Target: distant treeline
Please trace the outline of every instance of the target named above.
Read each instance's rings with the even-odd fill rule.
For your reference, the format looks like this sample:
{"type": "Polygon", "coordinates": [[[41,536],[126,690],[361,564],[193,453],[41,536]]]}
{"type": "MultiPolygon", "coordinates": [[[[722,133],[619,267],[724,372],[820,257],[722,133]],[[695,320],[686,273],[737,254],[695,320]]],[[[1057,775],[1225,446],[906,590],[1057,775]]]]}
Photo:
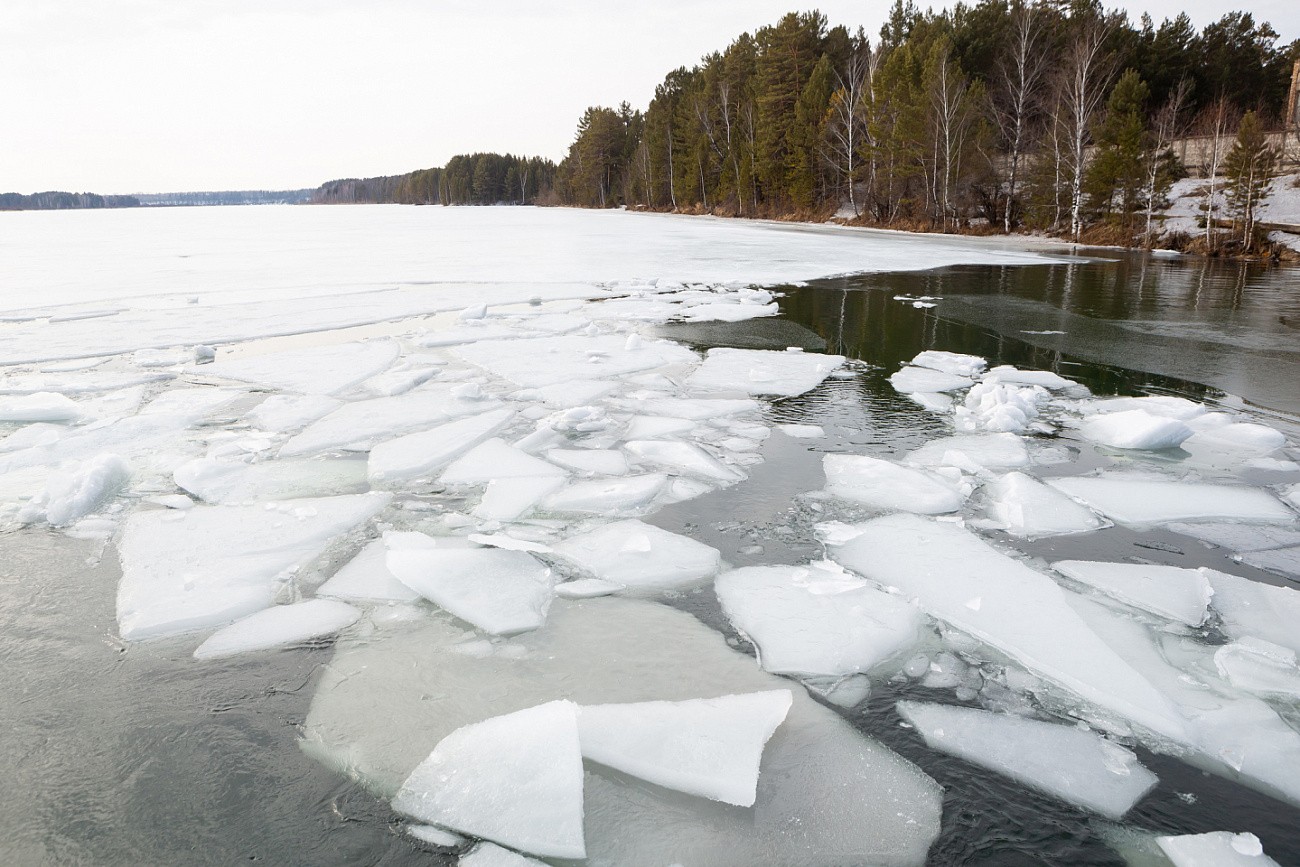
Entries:
{"type": "Polygon", "coordinates": [[[77,193],[58,191],[49,191],[25,195],[17,193],[0,193],[0,210],[54,210],[140,207],[142,202],[136,196],[102,195],[91,193],[77,193]]]}
{"type": "Polygon", "coordinates": [[[139,194],[136,197],[143,206],[205,206],[228,205],[289,204],[298,204],[308,202],[314,193],[314,188],[300,190],[279,190],[205,191],[166,193],[139,194]]]}
{"type": "Polygon", "coordinates": [[[329,181],[314,192],[310,201],[317,203],[385,203],[463,205],[536,204],[550,198],[557,168],[554,162],[543,158],[483,153],[453,156],[445,166],[419,170],[400,175],[329,181]]]}
{"type": "Polygon", "coordinates": [[[1259,126],[1276,129],[1284,113],[1293,60],[1300,52],[1300,42],[1279,48],[1277,32],[1243,12],[1230,12],[1198,33],[1185,13],[1156,26],[1147,15],[1138,24],[1092,0],[982,0],[935,12],[897,0],[874,45],[864,32],[829,26],[821,13],[791,14],[703,58],[698,66],[670,71],[646,109],[593,107],[586,111],[556,177],[556,197],[565,204],[593,207],[624,206],[756,216],[822,215],[848,204],[863,223],[949,231],[980,224],[1008,231],[1022,225],[1078,236],[1087,226],[1120,224],[1121,243],[1152,218],[1171,182],[1186,170],[1172,157],[1171,142],[1193,130],[1230,138],[1245,113],[1259,126]]]}

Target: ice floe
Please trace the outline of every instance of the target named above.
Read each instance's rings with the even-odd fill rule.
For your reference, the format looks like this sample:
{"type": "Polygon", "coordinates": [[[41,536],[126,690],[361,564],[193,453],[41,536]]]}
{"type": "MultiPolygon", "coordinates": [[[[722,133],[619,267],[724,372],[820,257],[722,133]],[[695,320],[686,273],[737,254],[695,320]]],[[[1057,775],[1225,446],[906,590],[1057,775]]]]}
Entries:
{"type": "Polygon", "coordinates": [[[1206,571],[1153,564],[1116,563],[1092,561],[1063,560],[1052,563],[1052,568],[1063,575],[1099,591],[1121,602],[1168,619],[1191,626],[1199,626],[1205,622],[1213,591],[1206,571]]]}
{"type": "Polygon", "coordinates": [[[114,454],[102,454],[84,461],[75,461],[60,466],[49,473],[43,489],[29,500],[18,512],[17,518],[20,523],[28,524],[45,522],[54,527],[63,527],[94,511],[129,483],[131,476],[131,467],[121,456],[114,454]]]}
{"type": "Polygon", "coordinates": [[[734,391],[756,395],[792,396],[812,390],[845,362],[844,356],[794,352],[725,348],[709,349],[703,364],[686,379],[686,386],[696,390],[718,392],[734,391]]]}
{"type": "Polygon", "coordinates": [[[446,465],[481,441],[504,429],[516,417],[513,409],[495,409],[443,424],[429,430],[398,437],[375,445],[370,451],[368,461],[368,475],[373,484],[393,484],[430,474],[446,465]]]}
{"type": "Polygon", "coordinates": [[[905,394],[918,393],[922,394],[955,391],[966,389],[973,385],[973,380],[967,377],[925,367],[916,367],[906,366],[890,377],[890,384],[898,391],[905,394]]]}
{"type": "Polygon", "coordinates": [[[1030,539],[1052,536],[1089,532],[1107,525],[1093,513],[1053,488],[1021,472],[1011,472],[985,483],[983,490],[988,499],[990,516],[1012,535],[1030,539]]]}
{"type": "Polygon", "coordinates": [[[1029,453],[1024,441],[1019,435],[1009,432],[985,434],[966,434],[935,439],[908,454],[905,459],[908,464],[925,467],[955,467],[964,471],[977,472],[984,469],[1011,469],[1023,467],[1029,464],[1029,453]]]}
{"type": "Polygon", "coordinates": [[[84,419],[87,413],[80,404],[63,394],[55,392],[36,392],[30,394],[0,399],[0,422],[17,422],[26,423],[33,422],[64,423],[84,419]]]}
{"type": "Polygon", "coordinates": [[[824,456],[823,467],[827,481],[826,491],[835,496],[883,510],[898,510],[926,514],[939,514],[957,511],[965,501],[966,494],[959,485],[924,471],[901,466],[885,460],[866,456],[833,454],[824,456]]]}
{"type": "Polygon", "coordinates": [[[1298,516],[1265,490],[1252,487],[1100,476],[1051,479],[1048,483],[1072,497],[1085,503],[1115,521],[1126,524],[1144,525],[1181,521],[1197,521],[1230,520],[1261,523],[1292,523],[1298,516]]]}
{"type": "Polygon", "coordinates": [[[203,374],[242,381],[277,389],[305,394],[330,395],[341,393],[389,367],[398,358],[399,346],[393,340],[377,340],[365,342],[336,344],[218,360],[202,368],[203,374]]]}
{"type": "Polygon", "coordinates": [[[1100,414],[1084,422],[1081,428],[1082,435],[1088,439],[1111,448],[1155,450],[1177,448],[1194,433],[1187,425],[1176,419],[1152,414],[1140,409],[1124,411],[1100,414]]]}
{"type": "Polygon", "coordinates": [[[357,621],[361,615],[361,610],[342,602],[328,599],[313,599],[294,604],[274,606],[254,613],[218,630],[206,639],[194,652],[195,659],[212,659],[288,645],[333,634],[357,621]]]}
{"type": "Polygon", "coordinates": [[[1156,837],[1156,844],[1175,867],[1278,867],[1278,862],[1266,855],[1258,837],[1250,833],[1212,832],[1204,834],[1156,837]]]}
{"type": "Polygon", "coordinates": [[[653,591],[692,586],[715,575],[722,564],[718,550],[691,539],[633,519],[611,523],[568,538],[552,546],[554,554],[596,577],[623,585],[633,591],[653,591]]]}
{"type": "Polygon", "coordinates": [[[408,602],[420,598],[418,593],[400,581],[387,567],[387,546],[382,538],[370,541],[329,579],[315,591],[318,596],[370,602],[408,602]]]}

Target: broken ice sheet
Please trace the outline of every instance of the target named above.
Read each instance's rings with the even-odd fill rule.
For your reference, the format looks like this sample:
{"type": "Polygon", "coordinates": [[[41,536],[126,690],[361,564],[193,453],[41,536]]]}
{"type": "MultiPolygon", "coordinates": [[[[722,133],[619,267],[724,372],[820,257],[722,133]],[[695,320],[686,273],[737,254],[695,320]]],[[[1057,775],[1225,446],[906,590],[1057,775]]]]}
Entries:
{"type": "Polygon", "coordinates": [[[965,500],[965,493],[948,481],[921,470],[900,466],[889,461],[867,456],[830,454],[823,457],[823,467],[827,481],[826,491],[835,496],[883,510],[898,510],[927,514],[939,514],[958,511],[965,500]]]}
{"type": "Polygon", "coordinates": [[[549,496],[543,503],[547,511],[613,515],[625,515],[643,512],[668,483],[668,476],[660,472],[612,479],[594,479],[577,481],[549,496]]]}
{"type": "Polygon", "coordinates": [[[223,358],[201,368],[202,373],[256,384],[281,390],[316,395],[330,395],[340,393],[389,367],[398,358],[399,348],[394,340],[375,340],[366,342],[346,343],[233,358],[223,358]]]}
{"type": "MultiPolygon", "coordinates": [[[[435,744],[458,727],[564,697],[580,705],[691,700],[738,693],[789,690],[790,682],[766,673],[690,614],[639,599],[556,600],[545,628],[509,639],[524,648],[523,659],[462,655],[449,648],[464,635],[461,626],[440,615],[386,629],[364,638],[344,638],[322,677],[303,731],[306,752],[389,798],[435,744]]],[[[702,864],[737,867],[774,863],[920,865],[939,829],[941,790],[911,765],[796,689],[788,715],[764,748],[754,808],[747,810],[636,782],[590,764],[584,787],[585,839],[591,864],[702,864]],[[853,791],[853,797],[826,798],[826,792],[853,791]]]]}
{"type": "Polygon", "coordinates": [[[544,862],[527,857],[489,842],[482,842],[458,859],[457,867],[545,867],[544,862]]]}
{"type": "Polygon", "coordinates": [[[387,569],[387,547],[383,539],[375,539],[366,544],[353,558],[346,563],[328,580],[317,589],[316,595],[371,602],[407,602],[420,598],[418,593],[401,582],[387,569]]]}
{"type": "Polygon", "coordinates": [[[1074,726],[1045,722],[965,707],[902,701],[896,705],[901,716],[915,727],[929,747],[966,760],[1079,807],[1113,819],[1122,818],[1158,781],[1156,775],[1140,764],[1132,752],[1097,735],[1074,726]]]}
{"type": "Polygon", "coordinates": [[[635,519],[611,523],[571,537],[553,545],[554,554],[596,577],[624,585],[633,591],[652,591],[681,588],[698,584],[716,574],[721,565],[721,557],[717,550],[686,536],[675,534],[635,519]]]}
{"type": "Polygon", "coordinates": [[[313,599],[294,604],[274,606],[254,613],[220,629],[203,642],[194,652],[195,659],[210,659],[284,646],[332,634],[356,622],[361,616],[360,610],[342,602],[326,599],[313,599]]]}
{"type": "Polygon", "coordinates": [[[426,431],[402,436],[378,444],[371,449],[368,460],[368,476],[374,484],[398,484],[430,473],[446,465],[484,439],[500,431],[513,420],[515,413],[509,409],[495,409],[490,411],[445,423],[426,431]]]}
{"type": "Polygon", "coordinates": [[[986,483],[984,492],[989,501],[989,514],[1011,535],[1029,539],[1089,532],[1108,525],[1088,509],[1056,490],[1031,477],[1019,472],[1012,472],[986,483]]]}
{"type": "Polygon", "coordinates": [[[1052,568],[1063,575],[1087,585],[1123,603],[1190,626],[1200,626],[1207,617],[1213,591],[1205,571],[1160,565],[1066,560],[1054,562],[1052,568]]]}
{"type": "Polygon", "coordinates": [[[928,467],[952,466],[967,471],[977,472],[982,469],[1012,469],[1026,466],[1029,462],[1028,450],[1023,439],[1015,433],[1001,432],[986,434],[965,434],[935,439],[908,454],[904,462],[915,466],[928,467]]]}
{"type": "Polygon", "coordinates": [[[1081,425],[1080,432],[1088,440],[1116,449],[1157,450],[1177,448],[1194,433],[1187,425],[1177,419],[1151,414],[1139,409],[1095,415],[1081,425]]]}
{"type": "Polygon", "coordinates": [[[1280,867],[1276,861],[1265,854],[1260,840],[1252,833],[1212,832],[1204,834],[1156,837],[1156,844],[1175,867],[1280,867]]]}
{"type": "Polygon", "coordinates": [[[787,715],[793,700],[789,690],[772,691],[675,702],[663,701],[581,706],[578,715],[579,737],[583,757],[665,787],[743,807],[755,804],[763,747],[787,715]]]}
{"type": "Polygon", "coordinates": [[[686,381],[687,387],[697,390],[720,392],[733,391],[757,395],[794,396],[811,390],[821,383],[829,374],[844,364],[844,356],[796,352],[785,352],[723,348],[713,348],[708,351],[705,361],[686,381]]]}
{"type": "Polygon", "coordinates": [[[1233,520],[1252,523],[1295,523],[1298,516],[1266,491],[1252,487],[1125,478],[1116,476],[1053,478],[1049,484],[1120,523],[1142,525],[1181,521],[1233,520]]]}
{"type": "Polygon", "coordinates": [[[63,527],[96,510],[128,484],[131,477],[131,468],[123,458],[115,454],[102,454],[84,461],[74,461],[59,466],[49,472],[43,489],[29,500],[18,512],[17,518],[20,523],[28,524],[46,522],[55,527],[63,527]]]}
{"type": "Polygon", "coordinates": [[[923,394],[949,392],[967,389],[973,385],[973,380],[967,377],[922,367],[905,366],[899,371],[890,376],[889,381],[895,390],[904,394],[919,393],[923,394]]]}
{"type": "Polygon", "coordinates": [[[697,361],[695,353],[670,341],[646,341],[636,348],[627,349],[625,335],[605,335],[590,337],[581,334],[465,344],[454,347],[449,351],[464,360],[524,388],[534,388],[566,382],[575,379],[605,378],[654,369],[670,364],[688,364],[697,361]]]}

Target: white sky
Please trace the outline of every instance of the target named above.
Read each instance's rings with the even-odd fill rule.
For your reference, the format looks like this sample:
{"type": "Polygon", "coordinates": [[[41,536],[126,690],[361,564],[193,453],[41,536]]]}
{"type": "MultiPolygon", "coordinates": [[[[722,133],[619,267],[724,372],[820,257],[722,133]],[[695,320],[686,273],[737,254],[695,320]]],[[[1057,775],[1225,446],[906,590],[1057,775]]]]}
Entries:
{"type": "MultiPolygon", "coordinates": [[[[0,191],[85,190],[106,193],[311,187],[333,178],[397,173],[440,164],[457,152],[493,151],[563,157],[583,108],[625,100],[643,109],[664,74],[800,7],[787,0],[213,0],[2,0],[0,15],[0,191]]],[[[833,24],[864,25],[874,39],[891,0],[827,0],[817,5],[833,24]]],[[[1185,9],[1200,28],[1231,7],[1208,0],[1124,0],[1132,18],[1147,10],[1156,21],[1185,9]]],[[[1300,36],[1300,19],[1291,0],[1246,0],[1241,7],[1273,25],[1287,42],[1300,36]]]]}

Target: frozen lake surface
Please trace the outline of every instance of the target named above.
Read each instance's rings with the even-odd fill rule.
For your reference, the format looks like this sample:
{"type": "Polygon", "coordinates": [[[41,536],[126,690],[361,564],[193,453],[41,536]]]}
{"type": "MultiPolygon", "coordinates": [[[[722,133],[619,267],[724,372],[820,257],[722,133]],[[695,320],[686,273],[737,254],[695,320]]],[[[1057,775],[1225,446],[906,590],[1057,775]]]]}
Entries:
{"type": "Polygon", "coordinates": [[[610,212],[502,208],[271,207],[0,214],[0,686],[0,838],[8,863],[552,864],[1085,864],[1300,863],[1300,448],[1300,306],[1296,272],[1124,255],[1082,259],[983,240],[610,212]]]}

